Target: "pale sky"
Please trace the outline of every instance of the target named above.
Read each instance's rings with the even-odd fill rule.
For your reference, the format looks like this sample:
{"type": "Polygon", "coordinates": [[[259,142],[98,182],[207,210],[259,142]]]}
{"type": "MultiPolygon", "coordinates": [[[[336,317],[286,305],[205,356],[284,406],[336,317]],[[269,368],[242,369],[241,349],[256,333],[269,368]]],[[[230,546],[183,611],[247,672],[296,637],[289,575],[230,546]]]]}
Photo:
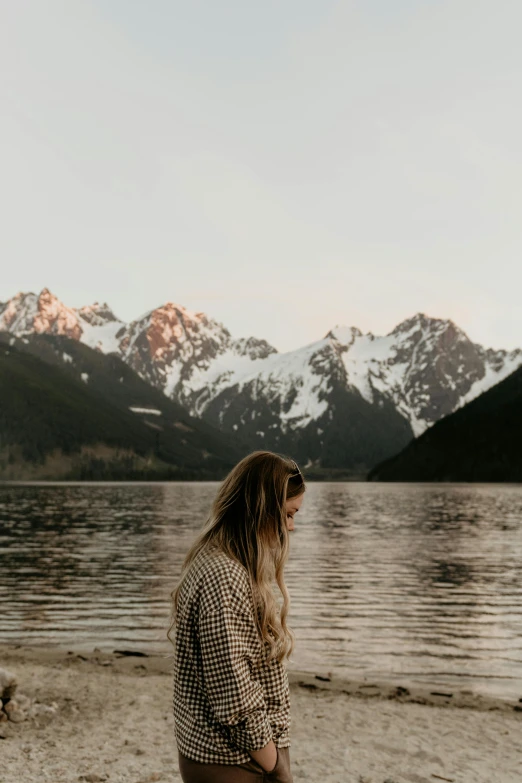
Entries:
{"type": "Polygon", "coordinates": [[[65,0],[0,0],[0,214],[1,302],[22,291],[50,289],[70,307],[106,300],[121,319],[130,320],[170,300],[222,321],[234,335],[263,337],[283,351],[320,339],[336,323],[382,334],[416,312],[455,320],[473,340],[494,347],[522,347],[522,45],[522,3],[509,0],[65,0]]]}

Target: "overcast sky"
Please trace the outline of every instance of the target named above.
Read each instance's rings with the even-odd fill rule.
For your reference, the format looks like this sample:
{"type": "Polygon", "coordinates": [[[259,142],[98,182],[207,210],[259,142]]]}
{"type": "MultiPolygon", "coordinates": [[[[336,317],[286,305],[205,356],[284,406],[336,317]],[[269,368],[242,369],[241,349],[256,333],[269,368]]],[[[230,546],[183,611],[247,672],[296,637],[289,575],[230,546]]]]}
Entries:
{"type": "Polygon", "coordinates": [[[223,321],[234,336],[261,336],[283,351],[320,338],[336,324],[354,325],[380,335],[416,312],[454,320],[476,341],[494,347],[522,347],[522,46],[522,3],[509,0],[135,0],[0,0],[0,210],[0,302],[22,291],[50,289],[70,307],[106,300],[121,319],[130,320],[169,300],[223,321]]]}

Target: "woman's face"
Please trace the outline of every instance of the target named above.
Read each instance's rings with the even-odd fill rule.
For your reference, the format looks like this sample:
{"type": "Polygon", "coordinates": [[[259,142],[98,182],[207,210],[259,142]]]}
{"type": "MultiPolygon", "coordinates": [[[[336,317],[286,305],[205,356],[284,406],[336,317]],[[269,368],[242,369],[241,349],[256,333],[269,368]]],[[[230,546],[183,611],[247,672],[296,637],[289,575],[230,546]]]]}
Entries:
{"type": "Polygon", "coordinates": [[[294,517],[301,505],[304,496],[304,492],[300,495],[292,498],[286,501],[286,510],[287,528],[290,532],[294,530],[294,517]]]}

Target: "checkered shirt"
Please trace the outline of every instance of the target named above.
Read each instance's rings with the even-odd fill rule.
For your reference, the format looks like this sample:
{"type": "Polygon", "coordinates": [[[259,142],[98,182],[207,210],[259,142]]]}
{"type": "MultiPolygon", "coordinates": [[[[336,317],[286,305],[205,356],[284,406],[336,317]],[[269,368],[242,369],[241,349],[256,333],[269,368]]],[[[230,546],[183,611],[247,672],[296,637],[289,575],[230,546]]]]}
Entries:
{"type": "Polygon", "coordinates": [[[219,549],[199,553],[193,561],[181,587],[174,636],[174,690],[173,697],[175,736],[179,751],[188,758],[205,763],[240,764],[252,759],[247,751],[261,749],[272,739],[279,748],[289,747],[290,705],[288,678],[284,665],[276,661],[267,664],[265,646],[259,636],[255,622],[253,594],[247,570],[219,549]]]}

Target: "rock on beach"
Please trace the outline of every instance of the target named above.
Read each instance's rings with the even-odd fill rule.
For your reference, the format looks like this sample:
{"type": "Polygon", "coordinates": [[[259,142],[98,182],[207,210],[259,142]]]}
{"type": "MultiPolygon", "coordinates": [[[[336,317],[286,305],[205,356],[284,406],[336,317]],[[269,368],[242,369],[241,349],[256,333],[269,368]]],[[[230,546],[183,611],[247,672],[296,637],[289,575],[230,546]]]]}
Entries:
{"type": "Polygon", "coordinates": [[[18,686],[18,682],[15,675],[7,670],[0,667],[0,697],[2,702],[10,700],[14,695],[18,686]]]}

